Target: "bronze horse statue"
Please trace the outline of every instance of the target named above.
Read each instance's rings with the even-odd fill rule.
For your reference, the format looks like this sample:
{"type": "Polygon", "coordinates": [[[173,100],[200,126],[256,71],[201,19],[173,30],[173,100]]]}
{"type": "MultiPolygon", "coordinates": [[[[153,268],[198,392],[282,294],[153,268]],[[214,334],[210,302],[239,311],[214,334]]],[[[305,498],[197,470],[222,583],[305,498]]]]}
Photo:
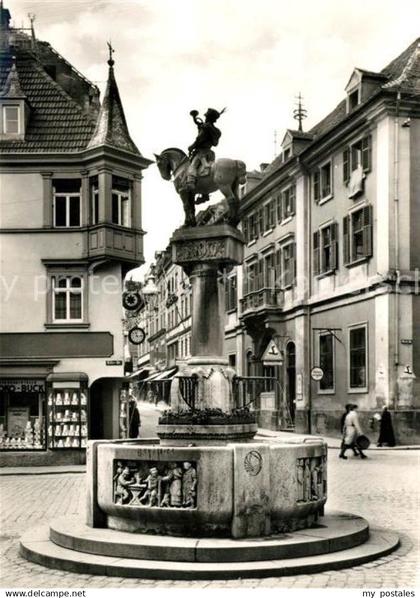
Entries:
{"type": "Polygon", "coordinates": [[[178,148],[169,148],[162,151],[160,155],[155,154],[157,166],[163,179],[168,180],[173,179],[175,189],[182,199],[185,215],[184,226],[192,227],[197,225],[195,213],[195,203],[202,203],[194,201],[196,194],[207,195],[218,190],[224,195],[227,208],[215,223],[224,222],[236,227],[239,221],[239,185],[246,182],[246,168],[245,163],[239,160],[225,159],[219,159],[211,164],[208,174],[198,177],[195,190],[188,189],[186,182],[190,162],[184,151],[178,148]]]}

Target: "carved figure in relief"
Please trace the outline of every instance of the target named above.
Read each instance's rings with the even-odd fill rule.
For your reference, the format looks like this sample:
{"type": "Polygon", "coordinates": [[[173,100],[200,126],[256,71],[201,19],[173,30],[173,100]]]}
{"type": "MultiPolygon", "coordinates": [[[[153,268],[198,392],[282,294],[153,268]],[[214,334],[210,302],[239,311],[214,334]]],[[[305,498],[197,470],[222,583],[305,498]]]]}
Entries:
{"type": "Polygon", "coordinates": [[[310,463],[309,459],[305,459],[304,472],[304,486],[305,490],[304,495],[304,500],[306,501],[310,501],[311,499],[311,482],[312,478],[311,474],[310,463]]]}
{"type": "Polygon", "coordinates": [[[156,467],[150,468],[148,477],[145,479],[144,484],[146,490],[139,500],[143,504],[146,500],[148,501],[147,506],[154,506],[159,505],[160,485],[161,478],[156,467]]]}
{"type": "Polygon", "coordinates": [[[131,495],[128,489],[133,482],[134,481],[131,475],[130,470],[126,465],[124,468],[117,468],[117,481],[115,495],[117,504],[124,504],[131,496],[131,495]],[[119,469],[120,473],[118,474],[119,469]]]}
{"type": "Polygon", "coordinates": [[[299,501],[303,501],[305,500],[304,493],[304,460],[302,459],[298,459],[297,462],[297,478],[298,496],[297,500],[299,501]]]}
{"type": "Polygon", "coordinates": [[[159,506],[162,507],[169,507],[171,506],[170,501],[170,494],[168,490],[167,492],[165,492],[163,497],[161,501],[159,506]]]}
{"type": "Polygon", "coordinates": [[[184,470],[182,481],[182,501],[183,507],[194,507],[196,499],[196,489],[197,481],[196,470],[192,466],[191,462],[184,462],[183,466],[184,470]]]}
{"type": "Polygon", "coordinates": [[[315,463],[312,464],[311,479],[311,498],[312,500],[316,500],[321,497],[319,496],[318,495],[319,490],[318,486],[318,482],[319,466],[315,463]]]}
{"type": "MultiPolygon", "coordinates": [[[[162,477],[162,482],[166,482],[168,485],[166,490],[164,494],[164,498],[165,504],[169,502],[171,507],[182,507],[182,482],[183,472],[181,468],[175,464],[172,464],[172,466],[169,470],[166,475],[162,477]],[[168,498],[168,493],[169,495],[169,501],[168,498]]],[[[168,504],[162,505],[162,502],[160,506],[170,506],[168,504]]]]}

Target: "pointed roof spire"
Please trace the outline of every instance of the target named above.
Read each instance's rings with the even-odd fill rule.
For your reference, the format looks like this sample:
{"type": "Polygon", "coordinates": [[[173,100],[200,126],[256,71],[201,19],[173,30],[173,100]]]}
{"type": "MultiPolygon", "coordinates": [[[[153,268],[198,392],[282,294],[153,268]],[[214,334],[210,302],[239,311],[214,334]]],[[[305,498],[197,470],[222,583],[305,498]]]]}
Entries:
{"type": "Polygon", "coordinates": [[[16,58],[14,55],[12,58],[12,65],[7,77],[3,88],[0,93],[0,97],[5,98],[22,99],[26,99],[26,96],[22,89],[18,73],[16,66],[16,58]]]}
{"type": "Polygon", "coordinates": [[[132,140],[129,133],[117,85],[114,74],[114,61],[111,55],[115,52],[110,42],[108,42],[109,56],[108,63],[109,67],[108,80],[104,98],[102,103],[93,135],[88,145],[88,148],[107,145],[140,155],[140,152],[132,140]]]}

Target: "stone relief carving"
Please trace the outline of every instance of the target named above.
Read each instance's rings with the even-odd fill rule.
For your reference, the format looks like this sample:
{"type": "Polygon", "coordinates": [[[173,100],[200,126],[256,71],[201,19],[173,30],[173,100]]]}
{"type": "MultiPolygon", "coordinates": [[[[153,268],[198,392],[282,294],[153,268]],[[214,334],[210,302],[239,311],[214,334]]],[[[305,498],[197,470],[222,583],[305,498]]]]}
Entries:
{"type": "Polygon", "coordinates": [[[258,475],[261,471],[263,462],[262,456],[257,450],[252,450],[245,455],[244,462],[244,466],[245,470],[249,475],[254,476],[258,475]]]}
{"type": "Polygon", "coordinates": [[[326,456],[321,456],[319,457],[309,457],[297,459],[297,487],[298,493],[297,502],[309,502],[322,499],[326,496],[327,484],[325,475],[326,469],[326,456]]]}
{"type": "Polygon", "coordinates": [[[223,240],[202,240],[198,241],[184,242],[176,247],[177,260],[182,261],[192,261],[206,259],[216,259],[225,257],[225,244],[223,240]]]}
{"type": "Polygon", "coordinates": [[[195,464],[190,462],[153,462],[137,461],[120,461],[114,462],[113,490],[113,499],[115,504],[133,506],[163,508],[179,508],[190,509],[196,507],[197,484],[197,473],[195,464]]]}

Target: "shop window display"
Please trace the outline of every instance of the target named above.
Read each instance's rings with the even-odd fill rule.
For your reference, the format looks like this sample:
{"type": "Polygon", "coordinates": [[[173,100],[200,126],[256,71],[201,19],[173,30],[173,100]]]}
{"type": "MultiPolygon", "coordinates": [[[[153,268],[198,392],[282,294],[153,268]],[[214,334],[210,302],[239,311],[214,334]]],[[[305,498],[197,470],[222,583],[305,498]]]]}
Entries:
{"type": "Polygon", "coordinates": [[[18,380],[10,379],[8,380],[0,380],[0,450],[45,450],[46,446],[45,411],[44,403],[45,399],[45,384],[43,380],[30,380],[26,379],[18,380]]]}
{"type": "Polygon", "coordinates": [[[48,447],[52,449],[68,449],[66,448],[78,449],[86,447],[88,432],[87,424],[88,420],[87,409],[88,409],[86,389],[81,388],[77,388],[60,384],[58,388],[53,386],[48,393],[48,447]]]}

